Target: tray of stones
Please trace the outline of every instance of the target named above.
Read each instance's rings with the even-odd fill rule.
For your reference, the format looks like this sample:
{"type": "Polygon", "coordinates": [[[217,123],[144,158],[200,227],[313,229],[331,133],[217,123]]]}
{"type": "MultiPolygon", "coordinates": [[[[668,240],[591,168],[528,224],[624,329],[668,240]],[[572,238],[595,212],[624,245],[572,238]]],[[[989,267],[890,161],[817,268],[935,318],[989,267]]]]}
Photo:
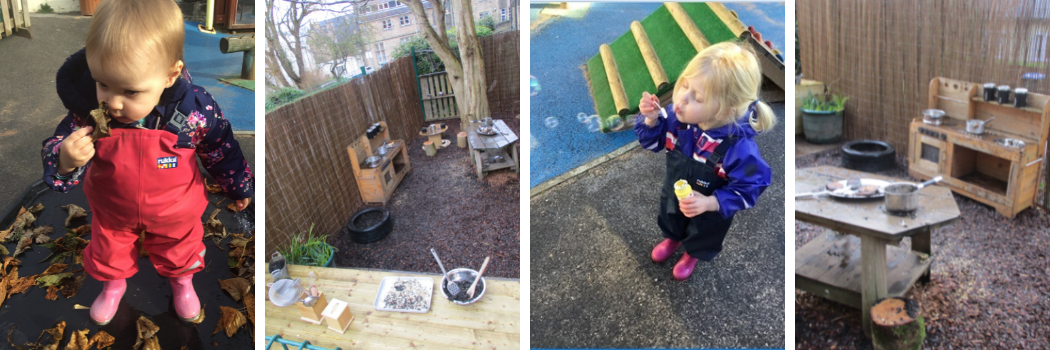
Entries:
{"type": "Polygon", "coordinates": [[[433,295],[434,286],[434,282],[432,278],[424,277],[385,277],[381,281],[374,305],[377,311],[407,312],[416,313],[425,313],[429,311],[433,295]]]}

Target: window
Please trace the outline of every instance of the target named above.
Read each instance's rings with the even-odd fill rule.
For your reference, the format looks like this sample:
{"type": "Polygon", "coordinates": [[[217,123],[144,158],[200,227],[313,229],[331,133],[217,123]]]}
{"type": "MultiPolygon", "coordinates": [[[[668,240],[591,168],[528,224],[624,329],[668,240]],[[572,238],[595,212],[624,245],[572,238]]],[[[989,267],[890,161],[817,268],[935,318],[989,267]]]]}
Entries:
{"type": "Polygon", "coordinates": [[[384,30],[388,30],[392,29],[392,20],[388,19],[384,20],[382,20],[382,29],[384,30]]]}
{"type": "Polygon", "coordinates": [[[1047,59],[1046,54],[1046,36],[1042,33],[1036,33],[1033,37],[1031,44],[1031,51],[1029,55],[1029,61],[1044,61],[1047,59]]]}
{"type": "Polygon", "coordinates": [[[483,18],[489,15],[489,12],[488,11],[484,11],[480,13],[479,19],[482,18],[483,18]]]}
{"type": "Polygon", "coordinates": [[[409,16],[406,15],[399,18],[400,24],[400,26],[406,26],[410,24],[411,24],[409,16]]]}
{"type": "Polygon", "coordinates": [[[377,11],[380,10],[384,10],[389,8],[390,3],[388,2],[382,2],[384,3],[379,3],[377,6],[377,11]]]}
{"type": "Polygon", "coordinates": [[[404,44],[410,41],[410,37],[403,37],[399,39],[399,45],[404,44]]]}
{"type": "Polygon", "coordinates": [[[505,9],[500,9],[500,21],[503,22],[508,20],[508,9],[504,8],[505,9]]]}
{"type": "Polygon", "coordinates": [[[377,43],[375,46],[377,59],[381,64],[386,62],[387,60],[385,53],[384,44],[385,43],[377,43]]]}

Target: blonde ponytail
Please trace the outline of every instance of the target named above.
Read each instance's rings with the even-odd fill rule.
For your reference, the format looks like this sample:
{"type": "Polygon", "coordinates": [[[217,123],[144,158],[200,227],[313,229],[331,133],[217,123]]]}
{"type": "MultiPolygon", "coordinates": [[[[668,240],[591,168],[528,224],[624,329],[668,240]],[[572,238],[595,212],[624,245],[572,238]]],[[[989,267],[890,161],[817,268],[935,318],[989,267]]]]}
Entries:
{"type": "Polygon", "coordinates": [[[748,121],[753,129],[760,133],[770,130],[775,126],[777,122],[775,114],[770,106],[762,101],[756,101],[755,115],[748,121]]]}

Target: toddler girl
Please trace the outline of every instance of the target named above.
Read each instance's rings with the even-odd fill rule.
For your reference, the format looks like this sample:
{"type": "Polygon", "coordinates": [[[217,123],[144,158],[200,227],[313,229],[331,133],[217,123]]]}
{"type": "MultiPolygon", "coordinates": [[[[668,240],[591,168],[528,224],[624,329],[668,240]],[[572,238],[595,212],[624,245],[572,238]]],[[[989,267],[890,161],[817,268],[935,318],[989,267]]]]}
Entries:
{"type": "Polygon", "coordinates": [[[94,322],[103,325],[111,321],[126,287],[125,279],[137,273],[139,232],[146,231],[143,245],[160,275],[168,277],[172,286],[175,311],[184,320],[193,321],[201,317],[201,305],[192,285],[192,275],[204,268],[205,250],[201,217],[208,204],[203,176],[198,168],[197,158],[241,209],[248,205],[253,194],[253,176],[227,121],[212,97],[200,87],[192,84],[183,64],[184,24],[179,7],[172,0],[105,0],[97,7],[87,34],[86,48],[70,56],[59,70],[56,81],[58,93],[69,113],[58,126],[53,136],[43,142],[44,181],[56,191],[66,192],[81,183],[93,213],[91,239],[84,252],[84,268],[89,275],[103,282],[103,290],[91,306],[90,315],[94,322]],[[90,114],[104,102],[109,110],[97,122],[90,114]],[[92,135],[96,129],[110,131],[92,135]]]}
{"type": "Polygon", "coordinates": [[[651,256],[654,262],[661,263],[667,260],[677,248],[684,245],[686,252],[674,267],[673,278],[683,280],[690,276],[698,260],[711,261],[722,249],[722,244],[736,212],[754,207],[760,194],[770,185],[772,176],[769,166],[762,158],[753,137],[758,133],[771,129],[776,123],[775,117],[768,105],[757,100],[762,75],[757,58],[740,43],[724,42],[705,48],[691,60],[677,81],[673,92],[672,103],[662,114],[657,96],[643,93],[635,128],[641,146],[654,152],[666,150],[666,175],[661,193],[658,225],[666,239],[655,247],[651,256]],[[685,180],[691,188],[691,195],[680,200],[675,196],[674,185],[677,180],[685,180]]]}

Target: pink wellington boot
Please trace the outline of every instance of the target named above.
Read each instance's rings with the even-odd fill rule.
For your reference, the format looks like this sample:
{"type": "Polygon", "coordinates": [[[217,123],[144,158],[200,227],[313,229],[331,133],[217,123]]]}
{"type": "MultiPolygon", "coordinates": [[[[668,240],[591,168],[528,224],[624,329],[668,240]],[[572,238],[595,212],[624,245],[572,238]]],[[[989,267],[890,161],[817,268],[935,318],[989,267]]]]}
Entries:
{"type": "Polygon", "coordinates": [[[126,279],[118,279],[120,280],[103,281],[103,290],[93,303],[90,309],[90,316],[93,322],[99,325],[106,325],[111,321],[116,313],[120,301],[126,289],[126,279]]]}
{"type": "Polygon", "coordinates": [[[688,278],[692,273],[698,261],[699,260],[693,257],[688,254],[683,254],[682,258],[675,265],[673,269],[673,277],[677,280],[682,281],[688,278]]]}
{"type": "Polygon", "coordinates": [[[662,263],[668,259],[672,254],[681,244],[681,242],[670,239],[665,239],[654,248],[651,255],[651,259],[656,263],[662,263]]]}
{"type": "Polygon", "coordinates": [[[192,274],[181,277],[170,277],[169,280],[172,286],[173,296],[173,301],[176,312],[181,319],[188,322],[196,321],[200,316],[201,308],[199,299],[193,287],[192,280],[192,274]]]}

